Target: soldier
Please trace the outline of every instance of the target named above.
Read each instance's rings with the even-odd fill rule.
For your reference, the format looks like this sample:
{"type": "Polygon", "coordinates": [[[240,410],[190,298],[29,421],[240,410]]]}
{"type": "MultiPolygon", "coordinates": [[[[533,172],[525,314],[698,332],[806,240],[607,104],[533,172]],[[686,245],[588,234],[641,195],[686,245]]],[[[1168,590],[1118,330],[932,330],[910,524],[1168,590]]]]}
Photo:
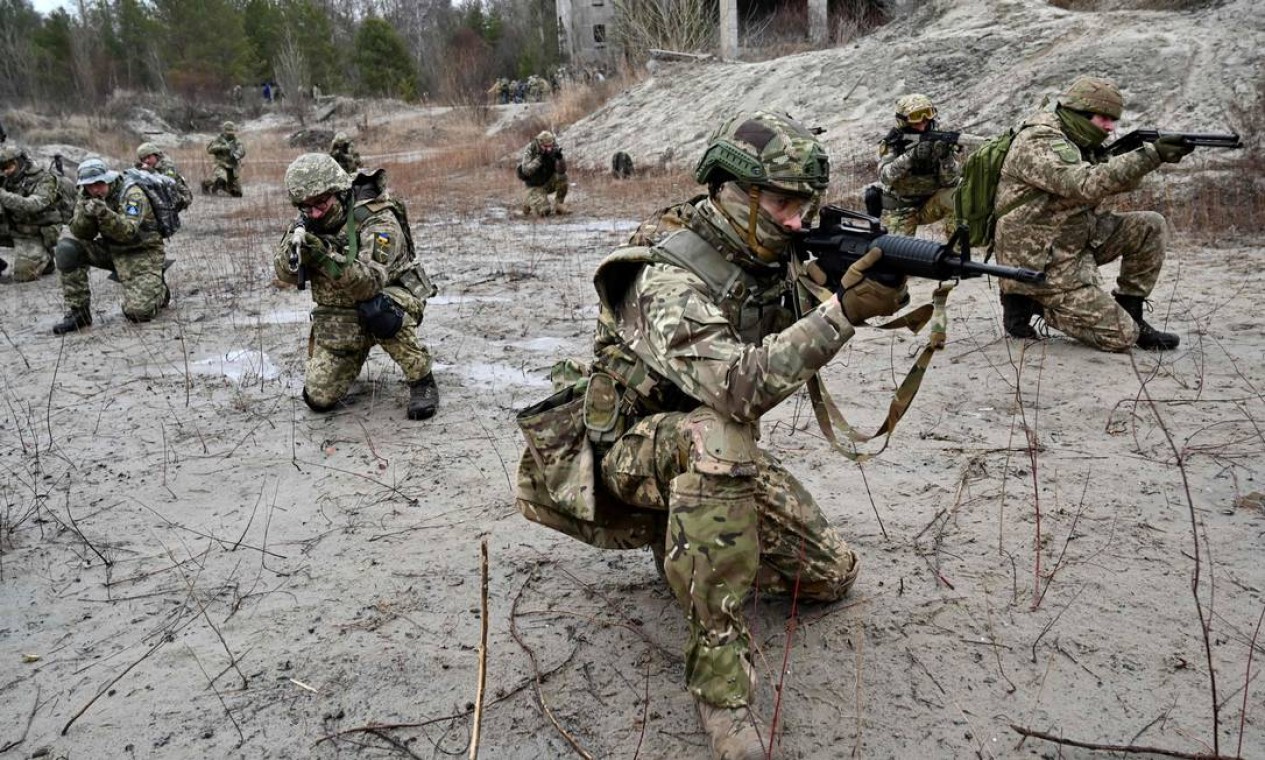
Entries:
{"type": "Polygon", "coordinates": [[[62,321],[53,326],[53,333],[60,334],[76,331],[92,324],[88,265],[112,271],[122,285],[124,293],[122,311],[131,322],[151,321],[171,301],[171,293],[165,282],[163,241],[148,197],[139,185],[126,182],[120,173],[109,169],[102,159],[90,158],[79,165],[77,184],[80,192],[69,227],[72,236],[56,242],[55,255],[67,311],[62,321]]]}
{"type": "Polygon", "coordinates": [[[595,278],[600,307],[591,367],[569,360],[554,366],[555,395],[518,415],[528,446],[519,463],[517,505],[526,517],[605,549],[651,547],[658,567],[689,620],[684,672],[715,758],[766,758],[761,736],[769,737],[750,709],[755,687],[744,601],[752,587],[827,603],[844,597],[857,576],[858,560],[799,481],[756,445],[760,417],[793,394],[838,352],[867,318],[894,313],[909,298],[903,287],[887,288],[864,275],[882,253],[873,249],[846,273],[841,290],[797,319],[783,298],[795,285],[788,273],[789,239],[829,182],[828,157],[812,132],[788,116],[760,111],[736,115],[714,131],[694,174],[709,190],[690,214],[675,214],[684,227],[649,247],[620,248],[599,265],[595,278]]]}
{"type": "Polygon", "coordinates": [[[235,122],[226,121],[222,123],[221,133],[207,146],[207,153],[213,156],[215,163],[213,180],[204,179],[201,184],[203,194],[214,194],[222,190],[234,197],[241,197],[240,164],[246,153],[244,145],[237,139],[235,122]]]}
{"type": "Polygon", "coordinates": [[[162,148],[155,143],[146,142],[137,147],[137,162],[136,167],[144,171],[149,171],[169,177],[176,182],[180,203],[176,210],[182,211],[190,206],[193,195],[185,177],[178,170],[173,160],[163,152],[162,148]]]}
{"type": "Polygon", "coordinates": [[[569,188],[566,174],[567,166],[561,148],[552,132],[542,130],[523,150],[516,171],[518,176],[528,187],[522,213],[543,216],[569,213],[564,204],[569,188]],[[555,195],[552,206],[549,198],[551,194],[555,195]]]}
{"type": "Polygon", "coordinates": [[[997,218],[994,249],[1000,264],[1044,270],[1047,280],[1040,286],[1000,280],[1004,328],[1014,338],[1036,338],[1030,322],[1034,313],[1041,313],[1048,325],[1101,350],[1119,352],[1136,345],[1145,350],[1170,350],[1179,346],[1179,336],[1156,330],[1142,318],[1143,305],[1156,283],[1164,260],[1165,220],[1159,213],[1144,211],[1118,213],[1097,208],[1109,196],[1133,190],[1144,176],[1164,163],[1177,163],[1193,149],[1178,138],[1163,138],[1125,155],[1106,157],[1098,151],[1122,115],[1124,102],[1119,88],[1106,78],[1080,77],[1060,96],[1053,110],[1037,113],[1021,125],[1002,166],[996,197],[997,218]],[[1097,267],[1117,259],[1122,260],[1113,298],[1102,289],[1097,267]]]}
{"type": "Polygon", "coordinates": [[[406,416],[417,421],[435,415],[439,393],[432,375],[432,358],[417,334],[427,301],[436,291],[416,256],[403,205],[387,194],[383,169],[350,177],[329,154],[311,153],[298,157],[286,170],[285,183],[290,200],[300,211],[278,247],[274,262],[277,279],[299,285],[301,276],[310,276],[314,308],[303,398],[312,411],[325,412],[334,408],[359,374],[371,348],[378,344],[403,370],[411,391],[406,416]],[[292,266],[292,256],[297,250],[301,266],[292,266]]]}
{"type": "Polygon", "coordinates": [[[359,153],[355,150],[350,138],[343,132],[338,132],[333,136],[329,152],[342,169],[349,174],[354,174],[362,165],[359,153]]]}
{"type": "MultiPolygon", "coordinates": [[[[13,280],[19,282],[33,281],[54,271],[53,251],[59,235],[63,219],[59,203],[59,189],[57,176],[32,162],[23,148],[11,143],[0,144],[0,171],[3,175],[0,185],[0,233],[10,239],[14,252],[13,280]]],[[[0,273],[7,269],[8,264],[0,260],[0,273]]]]}
{"type": "Polygon", "coordinates": [[[937,130],[936,109],[931,100],[921,93],[902,96],[896,103],[896,125],[880,143],[878,168],[882,198],[882,222],[893,234],[915,236],[919,225],[945,220],[945,232],[951,235],[954,225],[953,194],[959,175],[956,157],[961,150],[956,144],[920,140],[921,133],[937,130]]]}

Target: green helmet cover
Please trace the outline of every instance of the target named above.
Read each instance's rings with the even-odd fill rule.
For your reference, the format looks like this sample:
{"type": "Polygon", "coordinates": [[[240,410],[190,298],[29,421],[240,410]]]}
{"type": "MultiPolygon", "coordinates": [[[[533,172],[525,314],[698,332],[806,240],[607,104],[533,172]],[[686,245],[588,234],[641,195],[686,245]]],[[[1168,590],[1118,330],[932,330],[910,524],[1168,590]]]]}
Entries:
{"type": "Polygon", "coordinates": [[[296,158],[286,170],[284,182],[290,201],[296,206],[306,200],[330,193],[339,193],[349,190],[352,184],[351,178],[341,167],[333,157],[326,153],[307,153],[296,158]]]}
{"type": "Polygon", "coordinates": [[[695,179],[702,184],[712,184],[732,179],[741,184],[766,188],[790,194],[809,196],[827,189],[829,181],[829,159],[819,140],[810,130],[788,115],[762,111],[736,114],[714,131],[695,170],[695,179]]]}
{"type": "Polygon", "coordinates": [[[151,155],[161,155],[163,151],[159,145],[153,142],[145,142],[138,146],[136,153],[138,160],[142,160],[151,155]]]}
{"type": "Polygon", "coordinates": [[[1114,82],[1106,78],[1083,76],[1076,79],[1059,98],[1059,104],[1074,110],[1105,116],[1118,120],[1122,116],[1124,104],[1122,93],[1114,82]]]}

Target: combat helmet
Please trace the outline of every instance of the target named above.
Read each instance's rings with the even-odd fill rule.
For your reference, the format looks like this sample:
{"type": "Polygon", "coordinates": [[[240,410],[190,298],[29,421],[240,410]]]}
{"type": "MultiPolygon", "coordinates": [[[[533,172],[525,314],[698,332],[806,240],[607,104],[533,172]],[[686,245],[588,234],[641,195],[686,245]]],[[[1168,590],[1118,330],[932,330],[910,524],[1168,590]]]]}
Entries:
{"type": "Polygon", "coordinates": [[[352,183],[350,176],[346,173],[333,157],[326,153],[307,153],[296,158],[286,170],[284,182],[290,201],[297,206],[307,200],[329,193],[343,193],[351,189],[352,183]]]}
{"type": "Polygon", "coordinates": [[[551,145],[556,145],[556,137],[552,131],[544,130],[537,135],[535,139],[538,145],[544,146],[551,145]]]}
{"type": "Polygon", "coordinates": [[[896,103],[895,116],[899,126],[906,126],[912,123],[934,120],[938,112],[930,98],[923,94],[917,93],[912,93],[900,97],[896,103]]]}
{"type": "Polygon", "coordinates": [[[1101,115],[1117,120],[1122,116],[1124,104],[1122,93],[1114,82],[1106,78],[1086,76],[1080,76],[1059,96],[1059,104],[1073,110],[1101,115]]]}
{"type": "Polygon", "coordinates": [[[349,136],[344,132],[340,132],[335,133],[332,139],[331,145],[335,147],[340,146],[347,146],[350,142],[349,136]]]}
{"type": "Polygon", "coordinates": [[[2,168],[10,162],[17,161],[21,164],[27,159],[26,150],[14,143],[5,143],[0,145],[0,168],[2,168]]]}
{"type": "Polygon", "coordinates": [[[817,138],[810,130],[788,115],[762,111],[738,114],[725,122],[713,132],[694,173],[698,183],[713,185],[732,179],[743,185],[771,189],[795,195],[812,196],[826,189],[829,182],[829,158],[817,138]]]}
{"type": "Polygon", "coordinates": [[[225,134],[232,135],[236,133],[237,129],[237,125],[232,121],[224,121],[221,126],[221,132],[225,134]]]}
{"type": "Polygon", "coordinates": [[[119,172],[110,169],[101,158],[89,158],[79,163],[77,185],[82,187],[100,182],[111,184],[117,180],[120,176],[119,172]]]}
{"type": "Polygon", "coordinates": [[[161,155],[163,151],[159,145],[153,142],[144,142],[138,146],[136,153],[137,161],[142,161],[147,157],[151,155],[161,155]]]}

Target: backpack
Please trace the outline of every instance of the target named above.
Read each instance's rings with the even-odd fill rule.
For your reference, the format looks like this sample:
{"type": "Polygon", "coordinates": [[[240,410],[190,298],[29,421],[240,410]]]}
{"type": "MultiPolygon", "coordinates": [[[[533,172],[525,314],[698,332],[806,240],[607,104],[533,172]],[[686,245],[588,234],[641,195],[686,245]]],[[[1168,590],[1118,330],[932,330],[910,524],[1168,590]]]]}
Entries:
{"type": "Polygon", "coordinates": [[[123,192],[135,185],[141,186],[153,210],[157,224],[157,230],[162,238],[170,238],[180,227],[179,210],[182,203],[178,183],[171,178],[161,174],[128,167],[124,172],[123,192]]]}
{"type": "Polygon", "coordinates": [[[56,154],[50,163],[49,171],[56,177],[58,185],[58,194],[56,206],[62,224],[68,224],[73,216],[78,193],[78,189],[74,180],[66,176],[61,154],[56,154]]]}
{"type": "Polygon", "coordinates": [[[1036,195],[1030,193],[1022,196],[999,213],[995,207],[997,190],[1004,162],[1016,136],[1025,126],[1011,129],[986,141],[971,154],[962,165],[954,202],[957,225],[966,224],[969,229],[969,242],[972,247],[980,248],[991,247],[994,241],[996,223],[999,218],[1034,199],[1036,195]]]}

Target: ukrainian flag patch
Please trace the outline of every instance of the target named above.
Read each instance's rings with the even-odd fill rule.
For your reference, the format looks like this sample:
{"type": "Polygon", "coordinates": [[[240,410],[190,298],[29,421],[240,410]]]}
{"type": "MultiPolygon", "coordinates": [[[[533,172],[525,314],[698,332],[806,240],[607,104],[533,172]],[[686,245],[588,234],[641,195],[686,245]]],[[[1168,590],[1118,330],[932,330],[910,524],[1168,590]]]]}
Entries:
{"type": "Polygon", "coordinates": [[[375,248],[378,250],[386,250],[389,248],[391,240],[390,234],[385,232],[375,232],[375,248]]]}

